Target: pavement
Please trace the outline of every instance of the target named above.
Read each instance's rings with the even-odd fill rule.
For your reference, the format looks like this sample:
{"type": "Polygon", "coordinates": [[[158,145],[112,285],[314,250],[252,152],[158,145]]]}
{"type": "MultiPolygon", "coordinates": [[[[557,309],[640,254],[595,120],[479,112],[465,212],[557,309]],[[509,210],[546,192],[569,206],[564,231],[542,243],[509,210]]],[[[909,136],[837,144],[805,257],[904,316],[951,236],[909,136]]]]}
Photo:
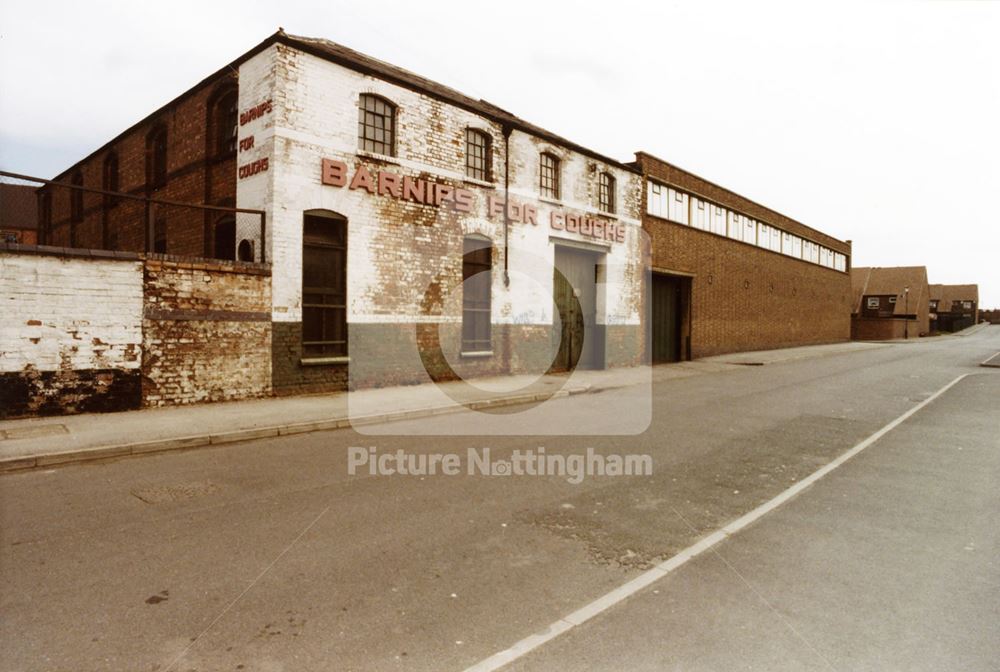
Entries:
{"type": "Polygon", "coordinates": [[[574,418],[577,435],[523,435],[520,419],[534,404],[504,407],[509,436],[478,436],[483,413],[471,410],[385,423],[395,434],[375,437],[353,427],[257,439],[203,449],[0,474],[0,670],[139,670],[160,672],[380,670],[467,671],[526,640],[540,643],[503,668],[533,670],[992,670],[1000,656],[997,512],[1000,474],[1000,373],[978,365],[1000,349],[1000,327],[965,336],[752,366],[697,362],[653,369],[650,427],[635,435],[614,433],[637,405],[637,385],[548,399],[549,414],[574,418]],[[358,446],[388,456],[402,450],[415,457],[489,449],[500,460],[530,448],[569,458],[589,448],[601,455],[648,455],[654,464],[651,475],[590,475],[577,484],[560,475],[382,475],[349,470],[349,457],[358,446]],[[668,562],[673,569],[636,590],[622,590],[668,562]],[[569,623],[558,637],[544,638],[554,623],[569,623]],[[438,435],[442,423],[465,434],[438,435]],[[800,483],[810,483],[790,498],[780,499],[800,483]],[[762,506],[768,512],[738,526],[762,506]]]}
{"type": "MultiPolygon", "coordinates": [[[[360,390],[347,393],[258,399],[233,402],[167,407],[108,414],[90,414],[0,421],[0,472],[45,467],[81,461],[102,460],[315,431],[375,425],[387,422],[452,413],[465,409],[486,410],[527,403],[536,403],[573,394],[602,392],[609,389],[650,384],[654,378],[659,380],[718,372],[732,365],[775,363],[842,354],[886,346],[860,343],[841,343],[721,356],[670,365],[612,369],[604,371],[576,371],[569,375],[487,377],[475,380],[360,390]]],[[[551,417],[538,415],[535,433],[545,433],[544,426],[552,424],[551,417]]],[[[492,433],[481,425],[474,429],[476,434],[492,433]]],[[[639,429],[649,425],[647,416],[639,429]]]]}

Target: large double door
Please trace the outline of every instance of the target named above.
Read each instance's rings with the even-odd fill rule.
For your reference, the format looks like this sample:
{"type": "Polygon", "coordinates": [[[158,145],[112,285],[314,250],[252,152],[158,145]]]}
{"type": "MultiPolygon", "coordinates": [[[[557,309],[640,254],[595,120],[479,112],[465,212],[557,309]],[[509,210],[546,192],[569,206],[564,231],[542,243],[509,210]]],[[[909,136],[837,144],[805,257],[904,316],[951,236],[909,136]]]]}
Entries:
{"type": "Polygon", "coordinates": [[[596,321],[596,279],[603,254],[556,245],[553,290],[553,297],[560,325],[558,332],[559,343],[552,369],[565,371],[577,368],[593,368],[599,365],[598,349],[599,331],[596,321]]]}

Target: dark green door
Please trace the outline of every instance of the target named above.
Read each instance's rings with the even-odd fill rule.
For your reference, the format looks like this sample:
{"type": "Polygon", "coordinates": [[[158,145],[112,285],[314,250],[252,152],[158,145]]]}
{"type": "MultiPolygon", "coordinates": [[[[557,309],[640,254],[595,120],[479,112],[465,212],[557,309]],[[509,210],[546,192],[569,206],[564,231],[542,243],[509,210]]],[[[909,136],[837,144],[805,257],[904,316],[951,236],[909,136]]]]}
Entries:
{"type": "Polygon", "coordinates": [[[680,302],[681,282],[679,278],[663,275],[653,275],[652,292],[652,363],[673,362],[680,360],[680,302]]]}

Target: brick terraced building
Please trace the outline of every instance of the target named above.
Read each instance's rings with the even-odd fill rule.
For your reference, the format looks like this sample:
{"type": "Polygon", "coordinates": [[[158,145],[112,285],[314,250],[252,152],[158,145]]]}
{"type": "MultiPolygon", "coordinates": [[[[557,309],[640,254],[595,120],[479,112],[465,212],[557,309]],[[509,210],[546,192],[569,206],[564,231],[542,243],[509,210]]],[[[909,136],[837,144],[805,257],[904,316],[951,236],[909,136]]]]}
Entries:
{"type": "Polygon", "coordinates": [[[930,292],[926,267],[858,267],[851,270],[853,300],[851,329],[853,340],[886,340],[924,336],[930,332],[930,292]]]}
{"type": "Polygon", "coordinates": [[[978,284],[956,285],[933,284],[929,286],[930,308],[930,330],[941,332],[956,332],[978,323],[979,319],[979,299],[978,284]]]}
{"type": "Polygon", "coordinates": [[[652,287],[650,292],[652,325],[650,351],[653,361],[673,361],[734,352],[843,341],[850,338],[851,284],[849,272],[852,245],[807,226],[649,154],[639,152],[635,164],[644,174],[643,224],[651,240],[652,287]]]}

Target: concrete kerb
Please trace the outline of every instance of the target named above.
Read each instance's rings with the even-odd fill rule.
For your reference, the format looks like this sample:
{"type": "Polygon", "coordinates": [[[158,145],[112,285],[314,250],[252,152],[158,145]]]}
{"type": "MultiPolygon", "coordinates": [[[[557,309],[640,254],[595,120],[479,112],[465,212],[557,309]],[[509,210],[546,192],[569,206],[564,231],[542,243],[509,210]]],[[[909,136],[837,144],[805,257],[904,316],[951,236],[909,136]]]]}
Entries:
{"type": "Polygon", "coordinates": [[[559,398],[596,391],[592,385],[583,385],[568,389],[561,389],[554,392],[531,393],[486,399],[459,405],[433,406],[402,411],[288,424],[226,432],[105,446],[31,456],[0,459],[0,474],[85,462],[92,462],[217,445],[224,445],[264,438],[333,430],[455,413],[465,409],[495,408],[544,401],[550,398],[559,398]]]}

